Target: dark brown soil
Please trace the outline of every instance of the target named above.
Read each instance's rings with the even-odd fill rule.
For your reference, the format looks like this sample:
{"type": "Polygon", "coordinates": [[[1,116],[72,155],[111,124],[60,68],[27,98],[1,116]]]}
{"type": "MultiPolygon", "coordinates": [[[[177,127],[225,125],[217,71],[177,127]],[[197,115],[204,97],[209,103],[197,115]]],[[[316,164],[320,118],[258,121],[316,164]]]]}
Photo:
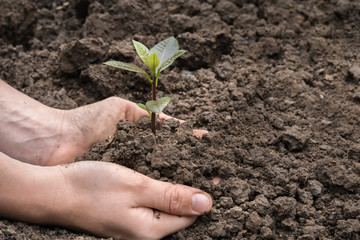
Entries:
{"type": "MultiPolygon", "coordinates": [[[[360,239],[360,2],[348,0],[221,0],[163,0],[159,1],[147,0],[73,0],[69,2],[62,0],[0,0],[0,78],[34,98],[50,106],[67,109],[97,101],[115,95],[137,102],[145,102],[150,96],[149,85],[143,76],[101,65],[102,61],[112,59],[138,63],[131,40],[136,39],[150,47],[159,41],[174,35],[178,40],[181,48],[189,51],[160,77],[159,96],[170,96],[172,100],[165,113],[189,121],[182,126],[172,121],[165,122],[158,131],[157,145],[148,127],[148,118],[143,119],[136,125],[126,122],[120,122],[113,142],[106,141],[93,147],[91,152],[78,160],[87,159],[116,162],[157,179],[190,185],[207,191],[213,196],[214,206],[210,214],[200,217],[194,225],[165,239],[297,239],[301,240],[360,239]],[[209,133],[200,140],[191,135],[191,128],[209,129],[209,133]],[[223,178],[216,186],[209,181],[216,176],[223,178]]],[[[59,228],[49,228],[4,220],[0,220],[0,239],[98,239],[86,234],[73,232],[59,228]]]]}

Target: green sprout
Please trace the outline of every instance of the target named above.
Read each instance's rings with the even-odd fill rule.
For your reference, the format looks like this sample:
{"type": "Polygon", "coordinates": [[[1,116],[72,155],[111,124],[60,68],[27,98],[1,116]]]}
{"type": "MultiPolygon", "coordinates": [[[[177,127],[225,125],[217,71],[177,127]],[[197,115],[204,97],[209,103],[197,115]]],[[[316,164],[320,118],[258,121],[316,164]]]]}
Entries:
{"type": "Polygon", "coordinates": [[[137,53],[145,65],[149,67],[151,72],[151,76],[144,70],[136,65],[128,63],[117,61],[109,61],[102,63],[106,65],[123,69],[130,71],[144,74],[147,78],[152,86],[152,99],[144,104],[139,103],[136,105],[150,113],[149,114],[151,122],[151,128],[154,135],[156,135],[156,113],[160,114],[170,101],[170,97],[164,97],[157,99],[156,96],[156,88],[158,84],[158,80],[160,72],[164,70],[172,64],[174,60],[186,52],[186,50],[179,50],[179,45],[177,41],[174,37],[170,37],[158,43],[152,48],[149,50],[146,46],[139,42],[133,40],[134,45],[137,53]]]}

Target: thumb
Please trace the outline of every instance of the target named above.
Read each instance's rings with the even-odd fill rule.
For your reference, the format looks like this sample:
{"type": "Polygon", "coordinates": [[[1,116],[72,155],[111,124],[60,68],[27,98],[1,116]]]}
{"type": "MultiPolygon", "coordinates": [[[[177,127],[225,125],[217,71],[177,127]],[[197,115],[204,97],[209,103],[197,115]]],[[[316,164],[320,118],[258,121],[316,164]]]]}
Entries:
{"type": "Polygon", "coordinates": [[[168,183],[156,180],[150,181],[150,186],[147,187],[143,196],[142,203],[140,203],[143,207],[147,207],[156,209],[170,214],[177,215],[196,216],[204,214],[210,211],[212,207],[212,200],[209,194],[201,191],[201,190],[183,185],[168,183]]]}

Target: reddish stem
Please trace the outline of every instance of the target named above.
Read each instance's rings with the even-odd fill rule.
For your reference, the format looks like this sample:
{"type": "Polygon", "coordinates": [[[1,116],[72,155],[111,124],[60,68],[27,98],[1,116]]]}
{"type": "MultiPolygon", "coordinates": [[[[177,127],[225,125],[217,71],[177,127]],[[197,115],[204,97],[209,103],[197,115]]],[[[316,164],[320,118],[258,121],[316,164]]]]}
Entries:
{"type": "MultiPolygon", "coordinates": [[[[156,78],[154,74],[153,73],[152,79],[153,77],[152,82],[152,100],[156,101],[156,78]]],[[[154,135],[156,135],[156,114],[154,113],[152,113],[151,118],[151,128],[154,135]]]]}

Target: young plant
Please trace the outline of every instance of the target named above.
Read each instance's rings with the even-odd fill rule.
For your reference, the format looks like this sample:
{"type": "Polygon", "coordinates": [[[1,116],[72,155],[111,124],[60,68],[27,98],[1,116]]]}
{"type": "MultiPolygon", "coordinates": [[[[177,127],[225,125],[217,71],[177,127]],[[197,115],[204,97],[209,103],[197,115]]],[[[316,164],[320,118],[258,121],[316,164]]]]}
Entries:
{"type": "Polygon", "coordinates": [[[177,58],[186,52],[186,50],[179,50],[179,45],[177,41],[174,37],[170,37],[156,44],[154,47],[149,50],[146,46],[139,42],[133,40],[134,45],[137,53],[145,65],[149,67],[151,76],[144,70],[136,65],[128,63],[117,61],[109,61],[102,63],[106,65],[123,69],[130,71],[144,74],[147,78],[152,86],[152,99],[144,104],[138,103],[137,105],[148,112],[150,116],[151,124],[151,128],[154,135],[156,135],[156,114],[160,114],[170,101],[170,97],[164,97],[157,99],[156,94],[156,88],[158,84],[159,74],[173,63],[176,58],[177,58]]]}

